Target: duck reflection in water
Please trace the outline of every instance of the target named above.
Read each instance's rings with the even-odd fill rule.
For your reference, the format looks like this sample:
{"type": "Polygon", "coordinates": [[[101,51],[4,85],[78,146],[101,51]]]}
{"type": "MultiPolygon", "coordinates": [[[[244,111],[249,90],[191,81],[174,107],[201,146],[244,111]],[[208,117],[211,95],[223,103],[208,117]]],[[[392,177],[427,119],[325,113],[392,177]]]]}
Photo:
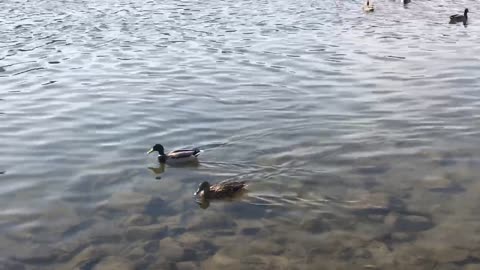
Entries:
{"type": "Polygon", "coordinates": [[[205,181],[200,184],[197,190],[194,194],[197,198],[196,200],[200,207],[204,209],[208,208],[211,200],[222,200],[233,201],[237,199],[243,195],[247,192],[247,185],[246,181],[238,181],[226,180],[212,185],[211,186],[209,182],[205,181]]]}
{"type": "MultiPolygon", "coordinates": [[[[155,178],[158,180],[162,179],[160,175],[164,173],[166,169],[166,165],[165,163],[161,163],[160,162],[159,167],[147,167],[149,170],[153,172],[156,176],[155,178]]],[[[200,166],[200,163],[198,162],[191,162],[191,163],[179,165],[168,165],[171,167],[181,167],[186,168],[184,167],[196,168],[200,166]]]]}
{"type": "Polygon", "coordinates": [[[155,178],[158,180],[162,179],[161,178],[161,176],[159,176],[165,172],[165,164],[163,163],[161,163],[159,167],[155,168],[156,167],[148,167],[148,169],[152,171],[156,176],[155,178]]]}
{"type": "Polygon", "coordinates": [[[205,209],[207,209],[210,205],[210,201],[205,199],[197,199],[196,201],[200,208],[205,209]]]}

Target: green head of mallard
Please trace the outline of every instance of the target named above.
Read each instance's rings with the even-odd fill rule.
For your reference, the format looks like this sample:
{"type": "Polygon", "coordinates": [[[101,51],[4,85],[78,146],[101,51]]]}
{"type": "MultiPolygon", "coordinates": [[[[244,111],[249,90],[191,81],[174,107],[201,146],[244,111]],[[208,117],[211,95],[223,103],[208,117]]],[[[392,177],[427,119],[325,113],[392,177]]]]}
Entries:
{"type": "Polygon", "coordinates": [[[160,156],[165,156],[164,149],[163,145],[159,144],[156,144],[146,153],[149,154],[153,152],[158,152],[160,156]]]}
{"type": "Polygon", "coordinates": [[[203,194],[206,195],[210,190],[210,186],[209,182],[205,181],[203,182],[199,185],[198,190],[193,194],[196,196],[202,192],[203,190],[203,194]]]}

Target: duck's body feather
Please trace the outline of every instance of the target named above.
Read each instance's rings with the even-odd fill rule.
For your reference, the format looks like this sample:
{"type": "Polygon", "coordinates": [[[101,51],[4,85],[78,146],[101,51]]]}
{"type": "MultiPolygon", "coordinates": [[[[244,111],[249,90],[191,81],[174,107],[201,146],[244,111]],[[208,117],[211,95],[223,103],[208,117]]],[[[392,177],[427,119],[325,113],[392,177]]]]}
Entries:
{"type": "Polygon", "coordinates": [[[467,12],[468,14],[468,9],[465,9],[464,13],[463,15],[459,14],[451,15],[450,18],[450,24],[456,24],[454,23],[461,22],[466,23],[468,19],[468,17],[467,12]]]}
{"type": "Polygon", "coordinates": [[[175,150],[170,152],[163,156],[161,155],[160,154],[158,158],[160,163],[166,163],[170,165],[176,165],[180,164],[198,162],[197,158],[201,151],[199,149],[195,148],[196,149],[185,149],[175,150]]]}
{"type": "Polygon", "coordinates": [[[451,21],[457,22],[461,22],[465,19],[464,15],[456,14],[455,15],[451,15],[450,18],[451,21]]]}
{"type": "Polygon", "coordinates": [[[208,190],[200,190],[195,193],[201,197],[201,198],[209,200],[214,199],[222,199],[231,198],[242,193],[245,189],[247,185],[246,181],[232,181],[227,180],[211,185],[208,190]]]}
{"type": "Polygon", "coordinates": [[[197,148],[193,149],[181,149],[172,151],[167,154],[168,158],[175,159],[179,159],[191,157],[196,157],[200,154],[200,150],[197,148]]]}
{"type": "Polygon", "coordinates": [[[175,150],[170,152],[165,155],[159,155],[158,159],[160,163],[166,163],[170,165],[177,165],[179,164],[197,162],[198,160],[197,158],[201,151],[198,149],[181,149],[179,150],[175,150]]]}
{"type": "Polygon", "coordinates": [[[176,164],[196,162],[198,161],[197,158],[201,151],[201,150],[197,148],[189,149],[180,149],[171,151],[165,154],[163,146],[157,143],[148,153],[155,152],[159,153],[158,157],[158,161],[163,164],[163,163],[172,164],[176,164]]]}

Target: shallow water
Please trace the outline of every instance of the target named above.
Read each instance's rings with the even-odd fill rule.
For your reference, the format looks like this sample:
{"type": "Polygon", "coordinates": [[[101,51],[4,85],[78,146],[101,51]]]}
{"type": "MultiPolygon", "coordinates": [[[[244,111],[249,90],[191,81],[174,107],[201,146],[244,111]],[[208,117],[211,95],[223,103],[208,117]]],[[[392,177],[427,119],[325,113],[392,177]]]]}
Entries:
{"type": "Polygon", "coordinates": [[[474,11],[480,9],[480,4],[472,1],[414,1],[407,6],[388,0],[378,0],[375,13],[362,14],[360,1],[160,1],[5,1],[0,10],[0,135],[0,269],[190,269],[480,269],[480,181],[480,135],[480,65],[479,30],[474,11]],[[249,193],[236,202],[212,202],[205,210],[196,205],[192,195],[200,181],[217,182],[225,179],[250,180],[249,193]],[[153,143],[162,143],[169,149],[193,145],[204,149],[199,166],[160,168],[154,157],[144,155],[153,143]],[[462,11],[468,5],[472,16],[469,26],[448,24],[448,16],[462,11]]]}

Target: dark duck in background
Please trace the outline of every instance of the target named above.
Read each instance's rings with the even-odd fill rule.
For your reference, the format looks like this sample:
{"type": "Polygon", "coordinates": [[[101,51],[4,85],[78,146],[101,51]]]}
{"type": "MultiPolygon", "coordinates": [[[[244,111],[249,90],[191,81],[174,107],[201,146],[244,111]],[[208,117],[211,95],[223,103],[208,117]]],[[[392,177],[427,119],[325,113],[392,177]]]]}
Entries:
{"type": "Polygon", "coordinates": [[[450,24],[454,24],[458,22],[463,22],[461,23],[466,24],[468,20],[468,12],[469,12],[468,8],[466,8],[463,15],[459,14],[451,15],[450,18],[450,24]]]}

